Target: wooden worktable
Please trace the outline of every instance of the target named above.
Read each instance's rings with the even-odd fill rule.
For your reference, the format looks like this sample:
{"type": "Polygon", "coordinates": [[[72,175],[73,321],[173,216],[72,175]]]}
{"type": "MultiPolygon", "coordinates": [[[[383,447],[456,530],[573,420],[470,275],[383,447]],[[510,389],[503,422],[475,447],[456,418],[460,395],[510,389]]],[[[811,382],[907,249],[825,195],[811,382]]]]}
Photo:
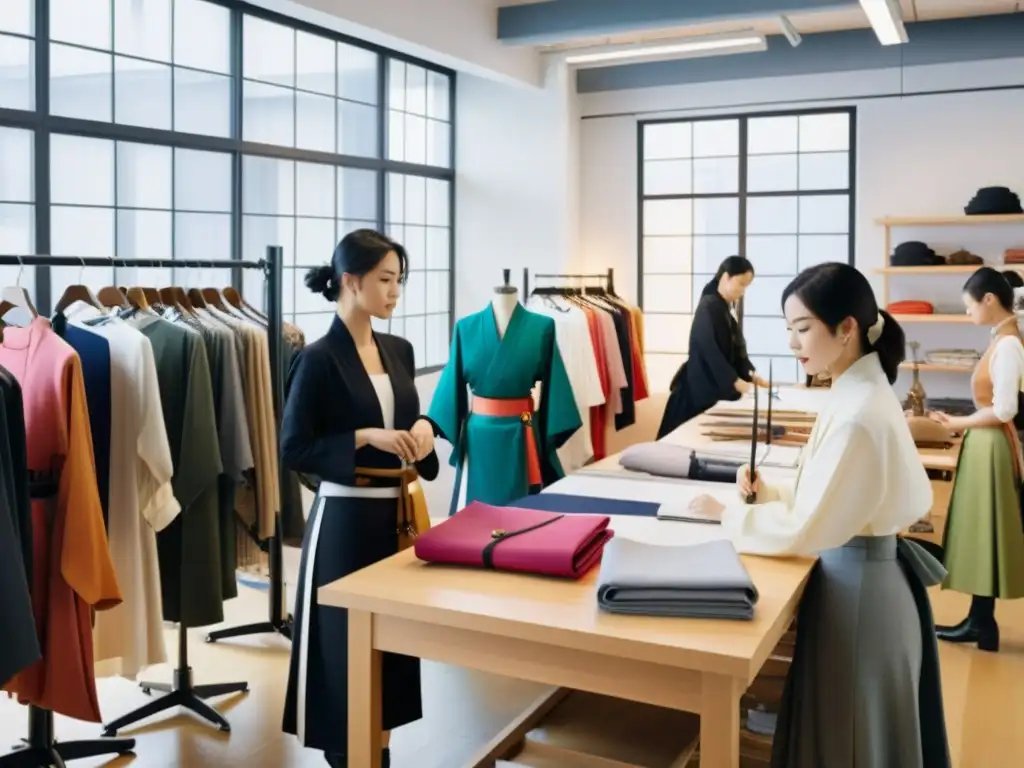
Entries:
{"type": "MultiPolygon", "coordinates": [[[[423,564],[408,550],[319,589],[320,604],[349,608],[349,761],[361,768],[379,768],[381,751],[380,653],[390,651],[541,683],[597,693],[700,714],[701,763],[718,768],[739,768],[740,698],[792,621],[814,560],[744,557],[744,562],[760,594],[755,619],[750,622],[613,615],[599,611],[596,599],[597,568],[578,581],[423,564]]],[[[611,526],[618,535],[663,544],[696,543],[720,536],[715,527],[615,516],[611,526]]]]}

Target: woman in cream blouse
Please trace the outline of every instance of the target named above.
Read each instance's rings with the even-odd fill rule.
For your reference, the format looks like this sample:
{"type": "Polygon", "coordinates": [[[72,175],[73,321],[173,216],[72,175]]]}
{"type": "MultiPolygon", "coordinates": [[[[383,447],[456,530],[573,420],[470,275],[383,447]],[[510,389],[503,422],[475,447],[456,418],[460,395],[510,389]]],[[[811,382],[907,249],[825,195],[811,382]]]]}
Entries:
{"type": "Polygon", "coordinates": [[[941,581],[946,571],[918,546],[895,535],[930,510],[933,494],[892,385],[904,356],[904,333],[892,317],[879,309],[867,279],[848,264],[824,263],[805,270],[788,285],[782,295],[791,348],[809,375],[831,377],[829,400],[818,414],[794,484],[777,487],[751,481],[747,467],[739,472],[740,497],[727,507],[707,496],[693,500],[694,512],[720,516],[723,528],[741,552],[776,556],[817,554],[819,561],[805,590],[798,616],[797,644],[773,743],[772,768],[947,768],[950,764],[942,705],[934,624],[925,588],[941,581]],[[757,491],[754,505],[739,501],[750,490],[757,491]]]}
{"type": "Polygon", "coordinates": [[[1021,518],[1020,489],[1023,468],[1021,444],[1014,421],[1018,414],[1021,386],[1024,381],[1024,347],[1014,308],[1014,289],[1003,274],[984,266],[971,275],[962,291],[967,313],[976,324],[992,326],[992,339],[971,378],[972,395],[977,411],[968,417],[952,417],[939,412],[931,415],[952,430],[964,432],[944,533],[945,565],[949,574],[942,586],[973,596],[968,616],[956,626],[938,628],[938,638],[951,642],[976,643],[979,650],[998,651],[999,632],[994,613],[996,599],[1024,598],[1024,531],[1021,518]]]}

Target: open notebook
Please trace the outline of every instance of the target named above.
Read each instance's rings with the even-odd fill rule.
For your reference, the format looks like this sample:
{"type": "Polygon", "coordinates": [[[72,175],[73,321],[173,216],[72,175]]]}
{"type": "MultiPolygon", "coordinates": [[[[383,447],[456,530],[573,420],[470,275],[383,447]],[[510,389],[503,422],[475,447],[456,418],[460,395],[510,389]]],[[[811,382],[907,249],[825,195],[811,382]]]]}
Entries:
{"type": "Polygon", "coordinates": [[[740,501],[738,491],[735,486],[725,486],[718,484],[693,483],[678,486],[678,491],[673,490],[673,501],[662,504],[659,508],[657,514],[658,519],[680,522],[711,524],[719,524],[720,520],[718,516],[711,518],[705,517],[690,509],[690,504],[696,497],[706,494],[711,496],[724,504],[734,504],[740,501]]]}

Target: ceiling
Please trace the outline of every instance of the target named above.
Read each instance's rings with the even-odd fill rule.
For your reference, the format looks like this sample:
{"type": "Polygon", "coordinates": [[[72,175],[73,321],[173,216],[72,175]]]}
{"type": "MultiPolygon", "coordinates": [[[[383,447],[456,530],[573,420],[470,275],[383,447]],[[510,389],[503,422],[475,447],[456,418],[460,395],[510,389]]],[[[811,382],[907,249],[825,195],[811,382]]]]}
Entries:
{"type": "MultiPolygon", "coordinates": [[[[534,46],[541,50],[553,50],[609,44],[635,43],[659,39],[753,30],[769,36],[782,34],[779,17],[784,14],[798,32],[804,35],[869,28],[867,17],[856,0],[675,0],[506,0],[501,0],[499,12],[499,39],[508,45],[534,46]]],[[[898,0],[912,41],[913,23],[1019,12],[1024,11],[1024,0],[898,0]]]]}

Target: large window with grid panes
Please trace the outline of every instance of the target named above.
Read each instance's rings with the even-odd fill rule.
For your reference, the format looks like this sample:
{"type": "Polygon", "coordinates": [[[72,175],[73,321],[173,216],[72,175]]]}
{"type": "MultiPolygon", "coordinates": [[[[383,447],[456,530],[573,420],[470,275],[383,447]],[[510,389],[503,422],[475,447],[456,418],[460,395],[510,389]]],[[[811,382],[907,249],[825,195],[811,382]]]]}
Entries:
{"type": "Polygon", "coordinates": [[[798,365],[790,352],[780,300],[783,288],[799,271],[822,261],[854,262],[855,110],[843,108],[779,113],[645,121],[639,124],[640,233],[639,298],[646,317],[645,346],[652,387],[665,392],[675,370],[687,358],[691,321],[702,290],[728,255],[743,255],[752,262],[756,275],[738,311],[752,364],[766,377],[770,361],[776,382],[803,381],[798,365]]]}
{"type": "MultiPolygon", "coordinates": [[[[303,285],[305,269],[329,261],[336,243],[347,233],[362,226],[385,231],[407,246],[411,272],[395,317],[376,327],[405,336],[413,343],[421,372],[446,363],[452,314],[453,111],[455,74],[447,69],[242,3],[221,0],[4,0],[0,18],[0,253],[208,261],[260,259],[269,245],[280,245],[284,253],[283,318],[301,329],[310,342],[328,329],[335,308],[303,285]]],[[[29,288],[38,309],[47,313],[69,284],[197,287],[227,280],[225,270],[117,268],[0,266],[0,284],[29,288]]],[[[262,275],[239,269],[234,280],[248,303],[266,307],[262,275]]]]}

